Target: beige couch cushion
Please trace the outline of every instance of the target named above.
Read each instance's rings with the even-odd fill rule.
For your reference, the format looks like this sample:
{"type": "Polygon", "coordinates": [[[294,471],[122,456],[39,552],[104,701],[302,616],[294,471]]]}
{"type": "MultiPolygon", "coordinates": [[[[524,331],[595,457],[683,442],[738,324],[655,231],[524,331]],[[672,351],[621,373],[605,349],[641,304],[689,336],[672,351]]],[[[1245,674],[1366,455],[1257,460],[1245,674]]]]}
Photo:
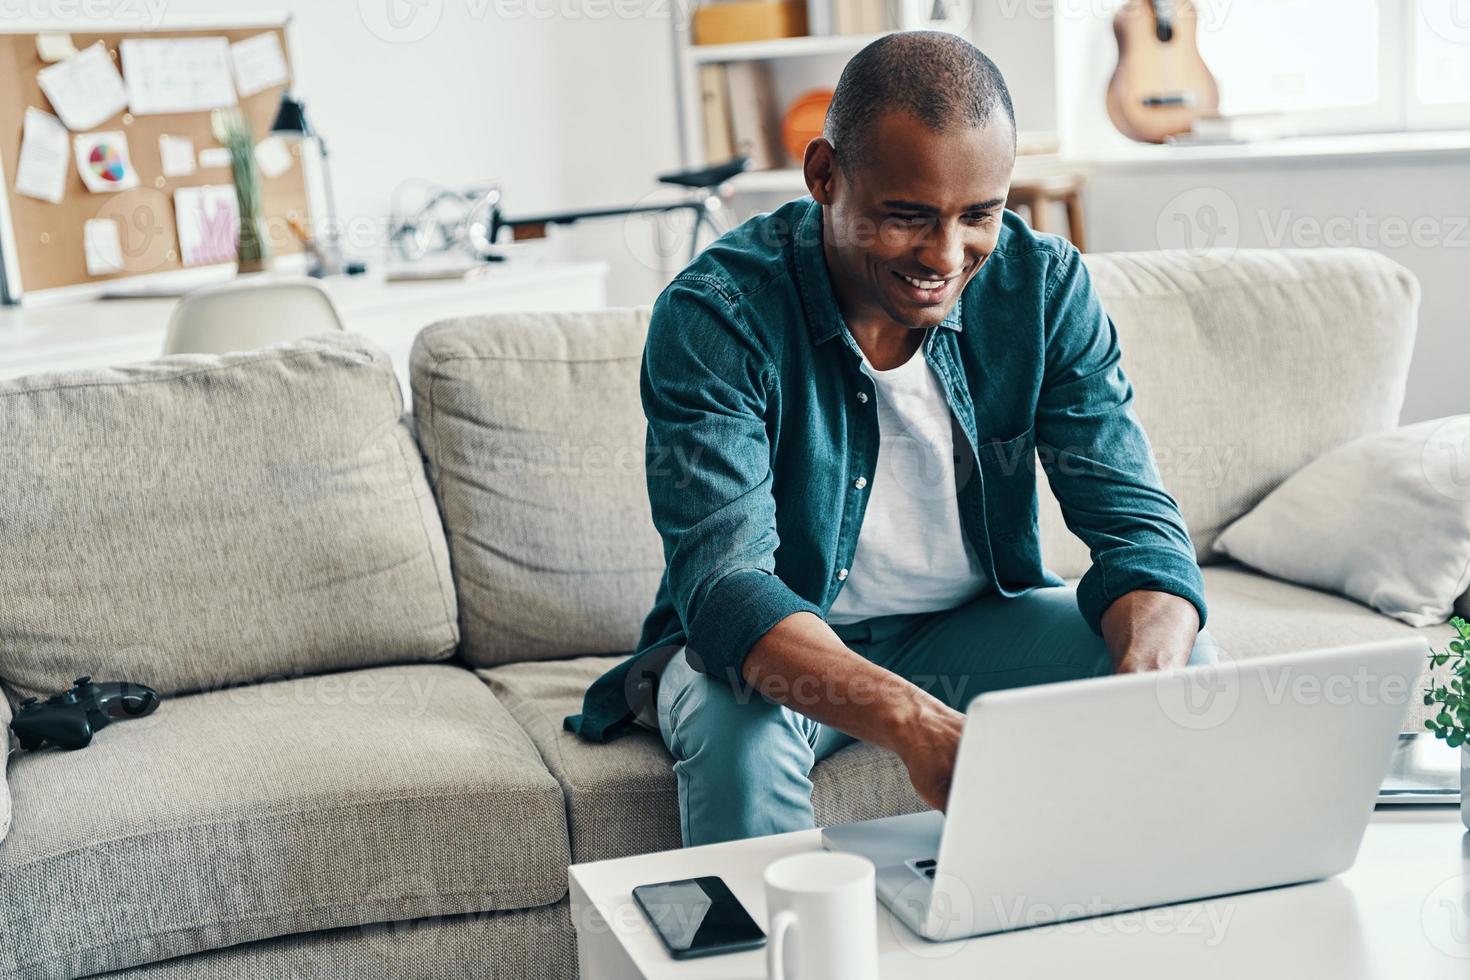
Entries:
{"type": "Polygon", "coordinates": [[[49,696],[81,674],[148,684],[164,693],[202,689],[225,683],[451,655],[457,641],[457,616],[443,533],[411,434],[403,423],[401,391],[388,357],[353,337],[334,337],[221,356],[179,356],[142,364],[0,381],[0,534],[5,539],[0,571],[0,677],[22,694],[49,696]]]}
{"type": "Polygon", "coordinates": [[[569,855],[563,796],[526,736],[477,677],[453,665],[404,665],[295,679],[166,700],[153,715],[108,726],[85,751],[22,753],[10,767],[16,821],[0,853],[0,975],[68,979],[283,934],[462,912],[520,908],[555,902],[565,893],[569,855]]]}
{"type": "Polygon", "coordinates": [[[276,938],[174,959],[109,974],[109,980],[395,980],[402,977],[429,980],[567,980],[577,977],[576,941],[566,898],[561,903],[511,912],[427,916],[411,921],[338,929],[276,938]]]}
{"type": "Polygon", "coordinates": [[[652,522],[645,484],[645,424],[639,396],[639,371],[649,312],[645,309],[590,313],[497,315],[445,322],[422,331],[411,354],[414,413],[448,536],[461,606],[464,659],[476,665],[633,650],[663,570],[662,544],[652,522]]]}
{"type": "MultiPolygon", "coordinates": [[[[608,744],[589,744],[562,730],[562,717],[576,711],[586,687],[619,659],[615,657],[586,657],[568,661],[512,664],[479,671],[496,696],[527,731],[566,795],[573,857],[578,863],[680,846],[676,787],[671,758],[657,734],[641,730],[608,744]]],[[[1419,634],[1441,649],[1450,635],[1447,627],[1417,631],[1349,599],[1271,579],[1232,563],[1203,568],[1206,596],[1211,608],[1210,629],[1226,658],[1243,658],[1419,634]]],[[[843,749],[814,768],[813,803],[818,826],[923,809],[900,762],[893,754],[862,743],[843,749]]],[[[1426,709],[1414,698],[1405,731],[1421,731],[1426,709]]]]}
{"type": "MultiPolygon", "coordinates": [[[[620,659],[616,657],[585,657],[568,661],[519,663],[478,671],[498,698],[527,731],[566,795],[574,861],[585,862],[681,846],[676,787],[671,758],[657,734],[640,730],[608,744],[587,743],[562,729],[562,719],[577,710],[586,687],[620,659]]],[[[814,767],[812,799],[818,826],[924,810],[899,759],[888,752],[860,742],[839,751],[814,767]]]]}
{"type": "MultiPolygon", "coordinates": [[[[1100,298],[1117,327],[1124,368],[1136,391],[1136,412],[1153,445],[1165,487],[1178,501],[1202,563],[1221,560],[1210,551],[1216,535],[1296,470],[1329,449],[1363,435],[1394,427],[1398,421],[1417,321],[1419,289],[1411,274],[1385,257],[1365,250],[1241,250],[1228,259],[1182,252],[1093,254],[1084,257],[1100,298]]],[[[1048,566],[1065,577],[1081,576],[1090,564],[1086,549],[1066,528],[1048,486],[1039,486],[1043,554],[1048,566]]]]}

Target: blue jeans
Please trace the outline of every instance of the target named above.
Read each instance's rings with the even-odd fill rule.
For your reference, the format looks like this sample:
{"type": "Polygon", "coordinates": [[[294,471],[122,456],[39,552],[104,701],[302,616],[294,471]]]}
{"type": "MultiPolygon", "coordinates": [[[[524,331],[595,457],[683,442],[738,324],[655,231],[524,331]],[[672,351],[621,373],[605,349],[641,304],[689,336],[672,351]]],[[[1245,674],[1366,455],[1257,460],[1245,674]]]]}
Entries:
{"type": "MultiPolygon", "coordinates": [[[[815,764],[853,741],[852,737],[754,693],[743,696],[724,683],[690,668],[681,650],[666,667],[658,684],[657,707],[660,732],[675,761],[683,844],[690,846],[811,828],[813,824],[810,773],[815,764]]],[[[975,696],[988,691],[1104,675],[1112,671],[1111,659],[1102,639],[1090,631],[1078,610],[1073,588],[1049,586],[1009,599],[987,594],[955,609],[934,613],[880,617],[832,628],[845,644],[865,658],[900,675],[961,711],[975,696]]],[[[1191,665],[1216,662],[1214,639],[1202,629],[1190,654],[1191,665]]]]}

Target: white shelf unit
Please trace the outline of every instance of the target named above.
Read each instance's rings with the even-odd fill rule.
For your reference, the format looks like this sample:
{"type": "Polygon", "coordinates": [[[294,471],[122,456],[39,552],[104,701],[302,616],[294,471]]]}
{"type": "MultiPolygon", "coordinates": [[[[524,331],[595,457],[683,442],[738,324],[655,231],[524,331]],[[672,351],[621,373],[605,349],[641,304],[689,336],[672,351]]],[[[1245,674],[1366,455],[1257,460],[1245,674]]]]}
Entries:
{"type": "MultiPolygon", "coordinates": [[[[748,194],[761,194],[798,195],[807,192],[802,170],[796,166],[762,171],[748,171],[735,177],[730,183],[738,192],[748,194]]],[[[1090,173],[1094,168],[1090,162],[1061,156],[1053,152],[1029,152],[1017,156],[1013,173],[1013,182],[1022,182],[1078,173],[1090,173]]]]}
{"type": "MultiPolygon", "coordinates": [[[[720,161],[707,161],[704,147],[698,72],[706,65],[761,60],[769,65],[777,104],[783,109],[804,92],[819,88],[834,88],[842,69],[853,54],[885,33],[808,36],[718,45],[698,45],[691,43],[688,30],[676,22],[673,27],[680,144],[684,166],[692,167],[720,161]]],[[[786,158],[784,167],[796,167],[800,162],[786,158]]]]}
{"type": "Polygon", "coordinates": [[[845,54],[849,56],[883,35],[884,33],[792,37],[761,41],[714,45],[685,44],[684,49],[690,62],[696,64],[749,60],[769,60],[830,54],[845,54]]]}

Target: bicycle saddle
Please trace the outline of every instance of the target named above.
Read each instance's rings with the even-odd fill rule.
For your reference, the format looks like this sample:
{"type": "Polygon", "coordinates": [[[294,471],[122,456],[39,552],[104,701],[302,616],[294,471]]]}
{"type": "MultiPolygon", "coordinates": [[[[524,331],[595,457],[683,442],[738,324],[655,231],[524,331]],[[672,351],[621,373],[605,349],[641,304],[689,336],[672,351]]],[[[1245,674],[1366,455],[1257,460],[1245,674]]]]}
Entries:
{"type": "Polygon", "coordinates": [[[738,156],[724,163],[695,169],[680,170],[658,175],[657,180],[661,183],[692,188],[705,188],[719,185],[747,169],[750,159],[745,156],[738,156]]]}

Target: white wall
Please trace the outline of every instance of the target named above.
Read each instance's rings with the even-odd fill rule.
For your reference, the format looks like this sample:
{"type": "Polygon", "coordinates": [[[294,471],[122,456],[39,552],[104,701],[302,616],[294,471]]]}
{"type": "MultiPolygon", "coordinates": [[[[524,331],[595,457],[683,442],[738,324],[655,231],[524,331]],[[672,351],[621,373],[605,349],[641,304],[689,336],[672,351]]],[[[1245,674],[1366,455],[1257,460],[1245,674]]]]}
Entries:
{"type": "MultiPolygon", "coordinates": [[[[363,0],[358,2],[287,0],[120,0],[89,5],[112,10],[118,29],[148,26],[152,12],[161,14],[164,26],[203,18],[258,17],[284,12],[292,14],[289,32],[297,94],[306,101],[309,117],[329,144],[340,216],[369,241],[386,216],[392,191],[404,178],[420,178],[453,185],[499,177],[512,189],[518,206],[552,208],[563,200],[563,128],[553,109],[565,71],[554,50],[565,28],[554,19],[497,16],[489,0],[429,0],[416,6],[401,0],[363,0]],[[395,23],[386,16],[392,5],[408,16],[395,23]]],[[[53,14],[39,23],[28,18],[36,4],[26,4],[27,21],[63,30],[83,28],[75,18],[53,14]]]]}
{"type": "MultiPolygon", "coordinates": [[[[618,5],[631,16],[563,17],[556,25],[554,84],[542,106],[555,118],[560,207],[597,207],[664,200],[679,194],[658,190],[654,175],[681,168],[671,17],[681,17],[682,0],[626,2],[618,5]]],[[[554,233],[567,256],[609,262],[609,302],[614,305],[649,304],[684,262],[681,243],[670,239],[669,219],[634,217],[585,222],[554,233]]]]}
{"type": "MultiPolygon", "coordinates": [[[[344,219],[380,228],[394,187],[407,177],[453,184],[501,178],[509,213],[640,200],[654,192],[653,174],[679,166],[670,18],[686,17],[687,0],[362,0],[355,3],[308,3],[303,0],[135,0],[131,9],[161,9],[169,20],[290,10],[297,85],[315,124],[331,142],[339,204],[344,219]]],[[[1424,286],[1424,307],[1405,420],[1470,410],[1463,383],[1454,388],[1456,361],[1463,366],[1470,329],[1470,250],[1454,232],[1454,221],[1470,215],[1470,186],[1461,160],[1298,161],[1168,168],[1111,166],[1095,177],[1087,196],[1090,237],[1097,250],[1148,249],[1189,244],[1159,232],[1160,218],[1184,192],[1202,188],[1220,193],[1240,217],[1239,246],[1312,245],[1308,232],[1366,214],[1377,233],[1349,232],[1349,243],[1381,250],[1416,272],[1424,286]],[[1439,220],[1438,238],[1430,244],[1386,244],[1384,230],[1415,217],[1439,220]]],[[[1092,92],[1110,69],[1106,25],[1095,5],[1029,0],[976,0],[973,35],[1009,76],[1022,126],[1082,135],[1101,125],[1101,91],[1092,92]]],[[[553,230],[553,253],[610,262],[610,300],[615,304],[648,303],[682,261],[648,219],[613,220],[553,230]]],[[[744,201],[748,208],[768,208],[781,202],[779,196],[744,201]]],[[[50,22],[63,30],[73,22],[57,16],[50,22]]]]}
{"type": "Polygon", "coordinates": [[[1470,159],[1460,156],[1306,160],[1191,164],[1186,167],[1111,166],[1093,177],[1087,192],[1086,217],[1091,247],[1098,251],[1192,248],[1365,247],[1381,253],[1410,269],[1420,280],[1423,293],[1419,328],[1402,420],[1409,422],[1470,411],[1470,388],[1464,381],[1470,359],[1470,180],[1470,159]]]}

